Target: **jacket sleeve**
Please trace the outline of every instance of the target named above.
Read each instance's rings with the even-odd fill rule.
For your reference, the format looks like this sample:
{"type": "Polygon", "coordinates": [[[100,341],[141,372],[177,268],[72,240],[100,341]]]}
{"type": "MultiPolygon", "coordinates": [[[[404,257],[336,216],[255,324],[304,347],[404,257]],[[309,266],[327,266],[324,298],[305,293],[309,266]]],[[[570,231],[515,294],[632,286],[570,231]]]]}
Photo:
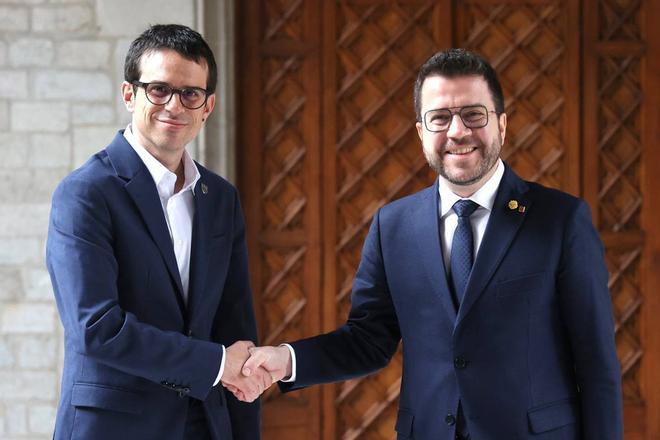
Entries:
{"type": "Polygon", "coordinates": [[[388,288],[381,245],[380,209],[373,220],[363,248],[361,261],[354,280],[349,317],[345,324],[333,332],[298,341],[291,344],[296,354],[297,369],[295,383],[279,383],[281,391],[289,391],[315,384],[341,381],[371,373],[387,365],[396,351],[401,336],[395,309],[388,288]]]}
{"type": "Polygon", "coordinates": [[[210,391],[222,358],[222,349],[218,344],[189,338],[177,332],[165,331],[142,322],[133,314],[123,310],[119,303],[118,276],[120,270],[131,270],[119,266],[113,250],[113,227],[111,214],[101,191],[85,180],[69,177],[62,182],[53,195],[46,252],[47,264],[68,343],[72,343],[75,351],[123,372],[171,387],[185,394],[203,400],[210,391]]]}
{"type": "MultiPolygon", "coordinates": [[[[238,340],[249,340],[257,344],[257,330],[249,279],[247,250],[245,236],[245,223],[237,192],[233,191],[234,200],[232,219],[233,223],[233,234],[231,258],[220,304],[216,315],[213,336],[214,340],[228,347],[238,340]]],[[[240,402],[230,392],[223,388],[229,411],[232,428],[233,440],[260,439],[260,406],[259,399],[251,403],[240,402]]]]}
{"type": "Polygon", "coordinates": [[[622,394],[619,363],[617,359],[611,303],[608,287],[608,274],[604,260],[603,246],[597,233],[592,224],[589,209],[584,200],[580,202],[568,224],[563,241],[562,253],[558,279],[558,290],[560,301],[561,313],[569,336],[579,390],[582,419],[583,439],[614,439],[618,440],[623,438],[622,394]]]}

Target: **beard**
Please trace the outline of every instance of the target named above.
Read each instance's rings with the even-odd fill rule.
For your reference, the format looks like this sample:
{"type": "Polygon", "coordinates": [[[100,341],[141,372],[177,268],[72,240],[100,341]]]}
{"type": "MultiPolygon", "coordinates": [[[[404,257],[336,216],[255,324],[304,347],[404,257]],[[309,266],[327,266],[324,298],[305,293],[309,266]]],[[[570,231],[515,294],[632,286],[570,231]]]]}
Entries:
{"type": "Polygon", "coordinates": [[[448,150],[449,142],[445,142],[442,146],[441,152],[423,150],[428,163],[431,169],[432,169],[450,183],[462,186],[468,186],[477,182],[485,176],[492,168],[496,163],[500,154],[502,142],[501,134],[498,132],[497,137],[493,139],[489,147],[480,142],[475,143],[472,139],[460,144],[452,143],[452,147],[460,148],[467,146],[473,146],[477,148],[476,152],[481,152],[482,156],[478,164],[470,170],[453,170],[452,167],[446,167],[443,161],[443,153],[448,150]]]}

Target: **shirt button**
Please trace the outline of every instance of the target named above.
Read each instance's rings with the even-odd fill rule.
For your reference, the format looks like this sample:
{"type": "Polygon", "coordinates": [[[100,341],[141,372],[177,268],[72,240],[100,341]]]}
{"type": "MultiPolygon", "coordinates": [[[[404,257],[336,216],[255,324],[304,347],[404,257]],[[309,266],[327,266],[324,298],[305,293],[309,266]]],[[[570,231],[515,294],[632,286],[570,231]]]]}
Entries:
{"type": "Polygon", "coordinates": [[[188,337],[192,337],[193,335],[193,333],[191,329],[189,329],[186,334],[187,334],[188,337]]]}
{"type": "Polygon", "coordinates": [[[461,356],[459,356],[454,359],[454,364],[455,368],[460,369],[464,369],[467,365],[467,361],[461,356]]]}
{"type": "Polygon", "coordinates": [[[448,414],[445,418],[445,423],[450,426],[454,425],[456,422],[454,415],[450,414],[448,414]]]}

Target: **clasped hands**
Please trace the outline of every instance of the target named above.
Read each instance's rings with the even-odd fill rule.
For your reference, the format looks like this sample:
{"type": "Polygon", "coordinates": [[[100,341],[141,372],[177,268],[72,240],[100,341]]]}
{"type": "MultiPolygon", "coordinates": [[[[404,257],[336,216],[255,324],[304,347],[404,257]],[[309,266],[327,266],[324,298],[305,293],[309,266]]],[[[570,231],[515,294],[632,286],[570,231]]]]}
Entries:
{"type": "Polygon", "coordinates": [[[220,381],[239,401],[252,402],[274,383],[292,375],[292,363],[289,349],[285,346],[275,347],[271,346],[257,347],[250,341],[239,341],[226,348],[225,368],[220,381]]]}

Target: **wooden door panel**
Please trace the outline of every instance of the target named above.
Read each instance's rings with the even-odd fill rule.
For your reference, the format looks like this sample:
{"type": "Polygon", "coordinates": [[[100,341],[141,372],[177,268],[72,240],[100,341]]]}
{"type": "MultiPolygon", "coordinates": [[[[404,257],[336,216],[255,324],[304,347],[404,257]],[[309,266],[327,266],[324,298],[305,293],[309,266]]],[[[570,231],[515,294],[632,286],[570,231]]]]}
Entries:
{"type": "MultiPolygon", "coordinates": [[[[345,322],[349,309],[352,282],[360,257],[363,242],[376,209],[389,201],[411,193],[429,185],[435,179],[422,154],[414,123],[415,119],[411,98],[417,68],[443,43],[434,32],[434,19],[442,6],[441,2],[424,0],[401,2],[359,1],[326,2],[326,23],[333,16],[328,44],[324,45],[324,59],[335,68],[325,71],[326,101],[325,114],[334,122],[332,131],[326,130],[324,141],[326,178],[324,182],[328,223],[324,236],[325,240],[324,265],[325,270],[324,296],[334,299],[328,305],[326,329],[330,330],[345,322]]],[[[334,426],[326,431],[325,439],[387,439],[394,438],[394,424],[396,419],[401,372],[401,354],[397,353],[390,365],[377,374],[328,387],[324,407],[327,412],[334,413],[334,426]]]]}
{"type": "MultiPolygon", "coordinates": [[[[319,74],[320,11],[309,1],[263,1],[238,2],[237,7],[240,49],[238,75],[241,85],[238,105],[240,118],[238,158],[239,168],[239,186],[246,214],[251,278],[257,313],[260,341],[267,345],[295,339],[320,332],[319,260],[320,214],[318,125],[320,85],[319,74]]],[[[320,425],[320,392],[317,387],[283,396],[274,386],[263,397],[263,424],[265,437],[295,439],[319,438],[320,425]]]]}
{"type": "MultiPolygon", "coordinates": [[[[429,185],[435,177],[425,163],[414,125],[412,91],[417,69],[434,51],[451,46],[467,47],[485,55],[498,71],[505,93],[508,127],[503,157],[521,176],[586,198],[605,245],[616,326],[617,348],[622,367],[627,439],[660,438],[660,385],[651,371],[660,359],[660,321],[654,318],[660,310],[658,271],[660,267],[658,204],[652,197],[660,181],[648,164],[660,161],[654,146],[658,137],[658,37],[659,6],[643,0],[387,0],[263,0],[238,3],[240,102],[239,185],[247,216],[251,271],[262,343],[273,344],[332,330],[345,321],[350,305],[351,286],[371,217],[379,206],[429,185]]],[[[264,397],[264,439],[393,439],[401,371],[400,352],[386,369],[369,377],[284,395],[272,389],[264,397]]]]}

